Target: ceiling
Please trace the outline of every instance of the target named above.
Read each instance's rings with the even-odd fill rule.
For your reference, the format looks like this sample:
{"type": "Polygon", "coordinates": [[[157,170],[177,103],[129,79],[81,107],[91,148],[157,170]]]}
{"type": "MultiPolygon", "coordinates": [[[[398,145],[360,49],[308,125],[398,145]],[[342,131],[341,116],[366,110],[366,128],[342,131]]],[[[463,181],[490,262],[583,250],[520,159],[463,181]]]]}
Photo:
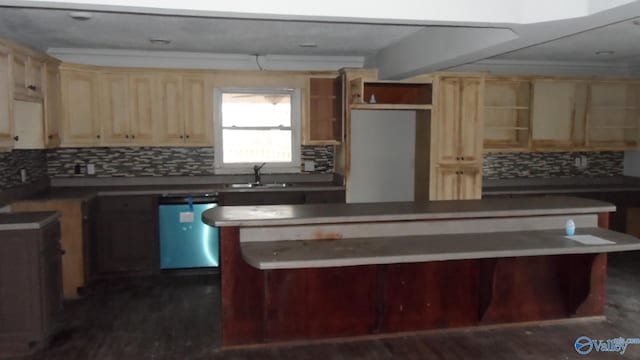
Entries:
{"type": "Polygon", "coordinates": [[[67,10],[8,8],[0,8],[0,36],[9,38],[19,43],[44,51],[50,48],[74,48],[151,50],[238,54],[322,55],[359,56],[369,56],[396,41],[421,29],[421,26],[407,26],[360,24],[257,20],[167,16],[155,15],[97,12],[92,12],[93,18],[85,21],[73,20],[67,10]],[[153,45],[148,39],[157,37],[173,40],[169,45],[153,45]],[[303,43],[316,43],[317,48],[299,47],[303,43]]]}
{"type": "Polygon", "coordinates": [[[538,45],[518,50],[494,58],[502,59],[538,61],[598,62],[620,62],[640,65],[640,18],[635,18],[565,37],[538,45]],[[596,55],[597,51],[614,51],[614,54],[596,55]],[[638,25],[633,23],[637,19],[638,25]]]}
{"type": "MultiPolygon", "coordinates": [[[[112,66],[180,66],[214,68],[256,69],[257,55],[262,55],[267,69],[302,70],[319,70],[322,60],[329,68],[347,66],[337,58],[358,57],[365,66],[378,67],[382,78],[398,79],[433,71],[478,65],[474,70],[493,71],[482,67],[485,59],[515,62],[532,62],[600,63],[605,72],[609,64],[640,69],[640,27],[631,23],[634,18],[640,19],[640,0],[608,0],[614,7],[587,15],[536,23],[503,23],[406,21],[378,18],[367,20],[346,18],[318,19],[290,16],[285,19],[276,16],[236,13],[197,14],[174,11],[182,15],[169,15],[141,7],[128,9],[122,6],[97,10],[86,5],[75,5],[74,10],[62,9],[63,3],[51,8],[23,7],[0,0],[0,16],[0,36],[52,54],[66,61],[112,66]],[[92,20],[77,21],[68,16],[70,11],[91,11],[92,20]],[[149,38],[170,38],[168,46],[151,44],[149,38]],[[615,51],[613,55],[601,56],[594,53],[603,50],[615,51]],[[276,59],[279,55],[297,57],[295,61],[276,59]],[[172,54],[193,53],[198,56],[181,55],[183,62],[172,54]],[[306,43],[315,43],[318,47],[300,47],[306,43]],[[209,58],[198,66],[196,58],[209,58]],[[281,61],[283,67],[276,67],[276,61],[281,61]],[[243,56],[230,57],[226,54],[238,54],[243,56]]],[[[439,2],[440,10],[451,12],[462,5],[439,2]]],[[[479,13],[491,13],[490,9],[482,8],[479,13]]],[[[473,13],[467,6],[465,12],[473,13]]],[[[421,13],[424,19],[430,15],[421,13]]],[[[553,0],[539,0],[546,3],[553,0]]]]}

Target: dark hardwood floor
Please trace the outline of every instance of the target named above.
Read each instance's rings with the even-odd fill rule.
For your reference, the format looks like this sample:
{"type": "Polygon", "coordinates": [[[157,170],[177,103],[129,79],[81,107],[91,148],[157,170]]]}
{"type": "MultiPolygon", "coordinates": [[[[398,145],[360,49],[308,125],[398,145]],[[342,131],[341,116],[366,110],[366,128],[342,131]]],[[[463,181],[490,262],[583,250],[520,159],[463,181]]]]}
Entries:
{"type": "Polygon", "coordinates": [[[47,349],[26,359],[95,360],[162,359],[370,359],[608,359],[640,359],[640,345],[629,345],[625,354],[592,352],[587,355],[579,355],[574,349],[574,340],[583,335],[596,339],[640,337],[640,253],[610,254],[606,310],[607,320],[473,330],[460,330],[389,338],[321,343],[292,346],[279,346],[221,351],[216,341],[219,337],[220,289],[218,275],[162,276],[103,282],[89,288],[86,299],[66,304],[64,326],[47,349]]]}

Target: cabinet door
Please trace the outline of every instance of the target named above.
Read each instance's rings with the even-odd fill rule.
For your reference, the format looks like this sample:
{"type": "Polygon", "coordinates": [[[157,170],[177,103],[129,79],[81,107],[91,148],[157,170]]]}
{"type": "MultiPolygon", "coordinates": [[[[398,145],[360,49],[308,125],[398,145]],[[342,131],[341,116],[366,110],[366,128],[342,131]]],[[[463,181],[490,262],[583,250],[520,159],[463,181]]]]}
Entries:
{"type": "Polygon", "coordinates": [[[14,96],[20,99],[24,99],[28,97],[27,82],[28,82],[27,78],[28,56],[14,52],[13,57],[12,67],[14,96]]]}
{"type": "Polygon", "coordinates": [[[435,192],[431,198],[433,200],[458,200],[459,187],[458,182],[458,175],[459,169],[456,167],[437,167],[436,170],[435,182],[436,180],[435,192]]]}
{"type": "Polygon", "coordinates": [[[54,147],[60,144],[59,131],[60,103],[60,76],[56,65],[48,64],[46,67],[46,84],[44,101],[45,103],[44,115],[45,119],[45,124],[46,146],[50,147],[54,147]]]}
{"type": "Polygon", "coordinates": [[[39,99],[43,99],[44,90],[43,88],[45,72],[45,67],[43,62],[39,60],[33,58],[29,58],[27,73],[27,83],[28,95],[33,98],[39,99]]]}
{"type": "Polygon", "coordinates": [[[0,47],[0,151],[10,149],[13,145],[13,127],[12,104],[12,84],[8,81],[11,77],[9,73],[10,69],[10,61],[9,50],[4,48],[0,47]]]}
{"type": "Polygon", "coordinates": [[[482,138],[483,124],[482,117],[483,113],[482,109],[483,99],[483,79],[479,78],[463,78],[461,82],[460,124],[458,126],[459,136],[458,140],[459,150],[459,162],[472,163],[478,163],[482,161],[482,138]]]}
{"type": "Polygon", "coordinates": [[[590,87],[590,106],[588,111],[587,132],[589,147],[598,148],[633,148],[637,146],[640,135],[640,84],[631,82],[602,82],[593,82],[590,87]]]}
{"type": "Polygon", "coordinates": [[[159,76],[157,81],[159,94],[156,98],[156,103],[154,107],[157,109],[160,118],[159,137],[161,145],[184,145],[184,126],[182,100],[181,93],[182,89],[180,76],[167,74],[159,76]]]}
{"type": "Polygon", "coordinates": [[[203,76],[193,77],[186,76],[182,80],[183,86],[184,128],[184,135],[187,144],[194,145],[213,145],[213,119],[212,115],[213,111],[213,92],[207,85],[207,81],[203,76]]]}
{"type": "Polygon", "coordinates": [[[62,145],[71,146],[92,146],[100,143],[100,131],[98,115],[98,84],[97,73],[91,71],[73,70],[61,70],[62,94],[62,145]]]}
{"type": "Polygon", "coordinates": [[[124,211],[122,212],[103,212],[99,214],[98,226],[99,238],[97,242],[95,252],[97,256],[96,272],[98,276],[121,272],[149,272],[155,270],[155,265],[160,258],[155,244],[158,240],[157,236],[156,223],[148,213],[132,211],[124,211]]]}
{"type": "Polygon", "coordinates": [[[149,75],[130,75],[131,105],[131,123],[130,125],[132,141],[137,144],[151,144],[153,140],[154,130],[154,115],[152,111],[153,93],[153,78],[149,75]]]}
{"type": "Polygon", "coordinates": [[[530,114],[531,84],[529,80],[509,79],[493,79],[485,81],[484,94],[484,110],[483,117],[484,127],[483,142],[485,150],[527,150],[529,146],[530,128],[530,114]]]}
{"type": "Polygon", "coordinates": [[[459,133],[461,101],[460,97],[461,93],[461,83],[460,79],[454,78],[442,78],[438,83],[439,87],[437,97],[437,114],[434,121],[437,121],[437,136],[434,141],[437,141],[437,158],[439,163],[457,163],[459,156],[459,133]]]}
{"type": "Polygon", "coordinates": [[[532,129],[532,144],[534,148],[568,148],[580,144],[580,140],[585,136],[576,135],[576,128],[581,127],[584,120],[584,108],[586,101],[586,88],[582,83],[571,81],[546,81],[540,80],[534,82],[532,129]]]}
{"type": "Polygon", "coordinates": [[[341,88],[340,78],[311,78],[309,81],[309,102],[308,115],[304,124],[305,144],[335,144],[340,141],[341,133],[341,108],[339,105],[339,95],[341,88]]]}
{"type": "Polygon", "coordinates": [[[101,87],[100,98],[100,109],[103,143],[109,145],[126,145],[131,142],[130,119],[131,112],[129,106],[130,96],[128,78],[127,74],[105,73],[100,76],[100,83],[101,87]]]}
{"type": "Polygon", "coordinates": [[[458,176],[458,195],[457,199],[460,200],[481,199],[482,193],[482,175],[480,167],[464,167],[460,168],[458,176]]]}

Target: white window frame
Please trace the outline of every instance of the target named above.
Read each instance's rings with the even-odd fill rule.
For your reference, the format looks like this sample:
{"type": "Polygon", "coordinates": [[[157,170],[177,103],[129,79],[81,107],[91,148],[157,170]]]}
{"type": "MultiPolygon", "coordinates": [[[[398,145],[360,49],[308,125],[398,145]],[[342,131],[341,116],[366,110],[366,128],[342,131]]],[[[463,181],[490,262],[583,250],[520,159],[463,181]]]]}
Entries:
{"type": "Polygon", "coordinates": [[[253,166],[262,163],[223,163],[223,156],[222,96],[225,93],[269,94],[277,94],[288,93],[291,97],[291,111],[292,161],[285,163],[266,163],[262,170],[263,173],[301,173],[301,110],[302,106],[301,101],[301,89],[283,88],[232,88],[214,88],[214,100],[215,113],[214,122],[214,165],[216,173],[227,174],[236,174],[253,173],[253,166]]]}

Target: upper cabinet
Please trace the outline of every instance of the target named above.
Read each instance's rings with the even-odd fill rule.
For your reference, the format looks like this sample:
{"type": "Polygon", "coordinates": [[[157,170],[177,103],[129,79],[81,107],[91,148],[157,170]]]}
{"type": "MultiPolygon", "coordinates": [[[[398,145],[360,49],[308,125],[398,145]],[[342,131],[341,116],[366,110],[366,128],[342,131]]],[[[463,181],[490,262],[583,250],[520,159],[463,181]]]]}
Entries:
{"type": "Polygon", "coordinates": [[[529,145],[529,141],[531,129],[530,118],[531,86],[530,81],[506,78],[486,79],[485,85],[484,108],[484,148],[494,150],[526,149],[529,145]]]}
{"type": "Polygon", "coordinates": [[[92,70],[74,69],[61,68],[62,107],[61,146],[96,146],[100,144],[101,136],[98,105],[99,104],[98,97],[99,90],[98,85],[98,73],[92,70]]]}
{"type": "Polygon", "coordinates": [[[639,138],[640,104],[640,82],[593,81],[590,86],[588,112],[586,123],[587,141],[588,146],[607,148],[623,148],[637,147],[639,138]]]}
{"type": "Polygon", "coordinates": [[[61,110],[61,94],[60,75],[57,63],[46,63],[46,79],[44,105],[45,131],[46,138],[45,143],[47,147],[54,147],[60,145],[59,129],[61,110]]]}
{"type": "Polygon", "coordinates": [[[363,78],[357,78],[350,81],[350,103],[351,109],[390,110],[430,110],[432,107],[432,83],[429,81],[397,81],[367,80],[363,78]]]}
{"type": "Polygon", "coordinates": [[[546,79],[534,80],[533,106],[532,115],[532,141],[531,145],[534,150],[543,150],[548,148],[565,149],[584,146],[584,131],[585,109],[587,97],[587,82],[577,81],[547,80],[546,79]]]}
{"type": "Polygon", "coordinates": [[[14,98],[18,100],[37,101],[43,99],[44,90],[43,87],[45,74],[43,61],[33,56],[17,51],[13,53],[12,69],[14,88],[14,98]]]}
{"type": "Polygon", "coordinates": [[[342,84],[341,77],[320,78],[312,77],[309,82],[307,113],[303,118],[303,126],[302,143],[306,145],[329,145],[341,143],[342,137],[342,84]]]}
{"type": "Polygon", "coordinates": [[[438,79],[436,85],[437,89],[435,97],[436,105],[434,116],[436,124],[437,144],[437,162],[443,164],[480,163],[482,156],[482,129],[483,77],[451,77],[443,76],[438,79]]]}
{"type": "Polygon", "coordinates": [[[10,68],[10,50],[0,45],[0,151],[11,149],[13,145],[13,118],[12,93],[10,68]]]}
{"type": "Polygon", "coordinates": [[[170,74],[161,74],[158,79],[158,92],[157,105],[160,116],[159,145],[188,146],[213,146],[213,90],[206,76],[170,74]]]}
{"type": "Polygon", "coordinates": [[[101,73],[99,78],[100,90],[99,100],[100,112],[100,119],[102,134],[101,140],[102,145],[111,146],[153,145],[153,122],[154,114],[152,110],[153,92],[153,76],[141,74],[129,74],[125,72],[101,73]]]}

